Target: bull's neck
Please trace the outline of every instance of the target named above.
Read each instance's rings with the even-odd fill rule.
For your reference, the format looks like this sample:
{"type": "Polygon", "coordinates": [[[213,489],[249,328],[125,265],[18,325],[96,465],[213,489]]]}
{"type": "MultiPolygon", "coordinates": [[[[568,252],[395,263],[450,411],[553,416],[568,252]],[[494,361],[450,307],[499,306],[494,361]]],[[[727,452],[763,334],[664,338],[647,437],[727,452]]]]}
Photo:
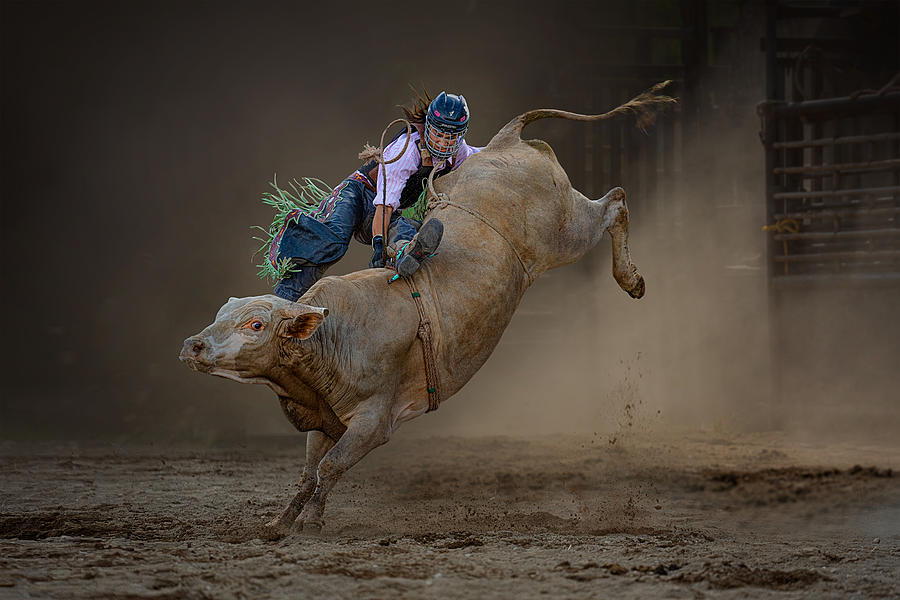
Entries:
{"type": "Polygon", "coordinates": [[[307,384],[291,368],[289,363],[275,368],[271,375],[271,380],[278,385],[272,387],[278,394],[282,409],[289,421],[300,431],[320,430],[336,442],[347,428],[339,419],[325,399],[307,384]]]}
{"type": "Polygon", "coordinates": [[[294,367],[290,361],[284,361],[272,369],[268,378],[277,386],[273,386],[273,390],[281,396],[286,395],[292,398],[301,404],[313,407],[317,405],[317,392],[305,382],[296,372],[294,367]]]}
{"type": "Polygon", "coordinates": [[[346,386],[344,375],[347,371],[341,361],[346,354],[339,346],[341,321],[335,318],[326,318],[313,335],[305,340],[291,340],[286,343],[286,355],[284,359],[284,376],[295,380],[299,387],[310,390],[315,394],[326,399],[332,399],[340,395],[346,386]]]}

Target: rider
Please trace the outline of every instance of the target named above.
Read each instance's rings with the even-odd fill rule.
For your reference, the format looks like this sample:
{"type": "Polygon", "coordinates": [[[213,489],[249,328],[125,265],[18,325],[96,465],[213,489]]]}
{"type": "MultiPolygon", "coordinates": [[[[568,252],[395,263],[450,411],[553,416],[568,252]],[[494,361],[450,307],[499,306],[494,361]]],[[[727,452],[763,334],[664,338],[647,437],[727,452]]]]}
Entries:
{"type": "MultiPolygon", "coordinates": [[[[302,213],[287,223],[271,256],[278,261],[290,258],[294,269],[275,286],[274,294],[296,302],[346,251],[352,236],[365,243],[370,240],[374,252],[369,267],[384,267],[384,240],[388,235],[393,247],[402,249],[397,260],[397,271],[404,276],[411,276],[418,268],[420,263],[437,249],[443,230],[442,222],[433,218],[426,221],[417,235],[415,222],[401,216],[399,212],[415,203],[435,162],[446,160],[436,177],[457,168],[466,158],[482,149],[468,146],[463,139],[468,126],[469,112],[464,97],[443,92],[430,102],[427,94],[414,100],[412,109],[402,108],[413,127],[405,153],[397,160],[387,165],[385,191],[381,165],[375,160],[369,161],[335,188],[324,204],[334,206],[331,214],[321,221],[302,213]]],[[[405,127],[386,147],[383,153],[386,162],[395,159],[406,143],[407,133],[405,127]]]]}
{"type": "MultiPolygon", "coordinates": [[[[482,150],[468,145],[464,139],[468,127],[470,114],[464,96],[442,92],[432,101],[419,97],[412,111],[404,108],[407,120],[416,127],[410,135],[406,151],[397,159],[406,142],[407,135],[405,131],[385,148],[383,154],[387,167],[379,166],[376,182],[377,190],[374,201],[375,211],[372,223],[373,255],[370,266],[383,266],[383,240],[388,231],[387,224],[395,213],[413,204],[418,197],[432,169],[439,167],[436,177],[456,169],[470,156],[482,150]],[[381,174],[386,167],[386,177],[381,174]]],[[[409,244],[401,248],[397,260],[397,272],[404,277],[411,276],[418,268],[420,263],[437,249],[443,232],[443,225],[437,218],[427,220],[409,244]]]]}

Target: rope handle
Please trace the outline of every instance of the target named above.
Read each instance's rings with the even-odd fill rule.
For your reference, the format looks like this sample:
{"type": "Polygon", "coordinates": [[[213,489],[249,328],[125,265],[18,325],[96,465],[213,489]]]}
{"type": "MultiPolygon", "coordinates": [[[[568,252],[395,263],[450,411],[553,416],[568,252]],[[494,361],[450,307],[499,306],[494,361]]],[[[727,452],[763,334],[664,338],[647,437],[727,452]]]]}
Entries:
{"type": "MultiPolygon", "coordinates": [[[[405,153],[410,143],[412,131],[412,127],[409,121],[403,118],[399,118],[392,121],[383,129],[380,140],[380,144],[376,158],[377,162],[381,165],[382,177],[382,218],[381,229],[382,235],[386,235],[385,226],[386,187],[386,165],[398,161],[405,153]],[[407,135],[405,143],[402,149],[395,158],[386,161],[384,155],[385,148],[384,143],[385,137],[389,129],[399,122],[406,124],[407,135]]],[[[383,244],[382,249],[382,258],[383,262],[387,263],[387,244],[383,244]]]]}
{"type": "Polygon", "coordinates": [[[428,191],[431,197],[436,200],[441,200],[445,199],[445,194],[437,194],[433,186],[433,182],[435,174],[442,168],[447,159],[443,159],[438,165],[435,165],[428,177],[427,186],[428,191]]]}

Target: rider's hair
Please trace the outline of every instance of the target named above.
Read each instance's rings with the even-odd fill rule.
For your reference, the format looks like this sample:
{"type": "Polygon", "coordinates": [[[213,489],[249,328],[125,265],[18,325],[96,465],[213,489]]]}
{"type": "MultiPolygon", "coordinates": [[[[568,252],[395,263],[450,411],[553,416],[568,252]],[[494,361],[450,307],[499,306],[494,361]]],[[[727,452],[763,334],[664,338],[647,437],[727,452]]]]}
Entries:
{"type": "Polygon", "coordinates": [[[432,99],[423,85],[421,94],[410,84],[410,88],[416,96],[411,101],[409,106],[400,106],[407,120],[411,123],[425,123],[427,111],[432,99]]]}

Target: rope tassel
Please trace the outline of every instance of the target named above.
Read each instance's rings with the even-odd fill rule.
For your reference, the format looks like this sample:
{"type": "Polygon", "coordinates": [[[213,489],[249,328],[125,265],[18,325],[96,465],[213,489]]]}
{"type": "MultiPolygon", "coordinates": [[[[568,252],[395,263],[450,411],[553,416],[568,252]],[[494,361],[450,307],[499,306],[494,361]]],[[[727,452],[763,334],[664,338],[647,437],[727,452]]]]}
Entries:
{"type": "MultiPolygon", "coordinates": [[[[799,222],[795,219],[782,219],[771,225],[765,225],[761,228],[764,232],[787,233],[798,233],[800,228],[799,222]]],[[[788,255],[788,240],[782,240],[783,244],[783,251],[784,257],[788,255]]],[[[789,275],[789,266],[786,261],[784,264],[784,274],[789,275]]]]}

